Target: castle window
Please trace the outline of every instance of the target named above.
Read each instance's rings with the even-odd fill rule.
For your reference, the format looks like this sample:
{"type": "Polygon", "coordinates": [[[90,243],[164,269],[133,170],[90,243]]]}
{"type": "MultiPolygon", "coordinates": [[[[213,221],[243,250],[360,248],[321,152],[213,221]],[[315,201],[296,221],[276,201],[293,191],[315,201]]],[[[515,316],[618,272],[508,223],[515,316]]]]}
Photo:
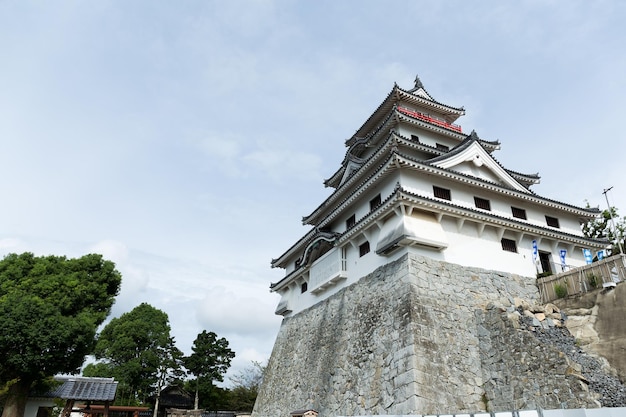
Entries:
{"type": "Polygon", "coordinates": [[[501,240],[502,250],[517,253],[516,241],[510,239],[502,238],[501,240]]]}
{"type": "Polygon", "coordinates": [[[370,203],[370,211],[372,211],[379,206],[380,206],[381,202],[381,196],[379,193],[378,195],[371,200],[370,199],[369,205],[370,203]]]}
{"type": "Polygon", "coordinates": [[[438,143],[436,143],[436,149],[443,151],[449,151],[449,147],[445,145],[438,143]]]}
{"type": "Polygon", "coordinates": [[[419,142],[419,140],[418,136],[414,135],[411,135],[411,140],[417,142],[419,142]]]}
{"type": "Polygon", "coordinates": [[[355,220],[355,216],[353,213],[346,221],[346,228],[348,229],[354,226],[356,222],[355,220]]]}
{"type": "Polygon", "coordinates": [[[434,197],[447,200],[451,200],[451,193],[449,189],[441,188],[442,187],[433,186],[434,197]]]}
{"type": "Polygon", "coordinates": [[[365,255],[370,252],[370,246],[368,241],[365,242],[359,246],[359,256],[361,257],[365,255]]]}
{"type": "Polygon", "coordinates": [[[489,200],[478,197],[474,197],[475,206],[478,208],[490,211],[491,209],[489,200]]]}
{"type": "Polygon", "coordinates": [[[303,282],[301,285],[301,293],[303,293],[307,292],[308,288],[308,284],[307,282],[303,282]]]}
{"type": "Polygon", "coordinates": [[[526,211],[523,209],[515,207],[511,207],[513,217],[526,220],[527,218],[526,211]]]}
{"type": "Polygon", "coordinates": [[[551,227],[560,228],[559,221],[559,219],[554,217],[548,216],[546,215],[545,217],[547,225],[551,227]]]}

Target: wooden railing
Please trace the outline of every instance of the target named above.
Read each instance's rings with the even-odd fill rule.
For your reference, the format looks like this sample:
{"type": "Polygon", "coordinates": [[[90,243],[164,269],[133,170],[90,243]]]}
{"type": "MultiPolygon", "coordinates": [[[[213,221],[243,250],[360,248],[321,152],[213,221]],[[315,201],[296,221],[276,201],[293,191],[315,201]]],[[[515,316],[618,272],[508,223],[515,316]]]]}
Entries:
{"type": "Polygon", "coordinates": [[[404,114],[411,116],[438,126],[446,128],[457,132],[462,134],[462,129],[460,125],[450,123],[440,118],[433,116],[424,114],[420,112],[403,107],[399,106],[398,105],[397,110],[404,114]]]}
{"type": "Polygon", "coordinates": [[[547,303],[563,296],[579,295],[593,290],[598,288],[615,286],[619,282],[626,281],[626,256],[619,254],[587,265],[571,269],[564,272],[549,276],[538,278],[536,283],[538,287],[542,303],[547,303]]]}

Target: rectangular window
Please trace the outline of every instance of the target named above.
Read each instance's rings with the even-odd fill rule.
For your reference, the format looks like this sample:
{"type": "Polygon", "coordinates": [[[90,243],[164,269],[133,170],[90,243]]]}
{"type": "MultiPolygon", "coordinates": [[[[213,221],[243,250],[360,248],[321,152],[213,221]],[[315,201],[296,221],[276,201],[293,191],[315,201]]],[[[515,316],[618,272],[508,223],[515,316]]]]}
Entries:
{"type": "Polygon", "coordinates": [[[515,207],[511,207],[513,217],[526,220],[527,218],[526,212],[525,209],[523,209],[515,207]]]}
{"type": "Polygon", "coordinates": [[[554,217],[548,216],[546,215],[545,217],[547,225],[551,227],[560,228],[559,221],[559,219],[554,217]]]}
{"type": "Polygon", "coordinates": [[[517,253],[516,241],[510,239],[502,238],[501,240],[502,250],[517,253]]]}
{"type": "Polygon", "coordinates": [[[439,198],[447,200],[451,200],[451,193],[449,189],[441,188],[442,187],[433,186],[433,190],[435,198],[439,198]]]}
{"type": "Polygon", "coordinates": [[[443,151],[449,151],[449,147],[445,145],[438,143],[436,143],[436,149],[443,151]]]}
{"type": "Polygon", "coordinates": [[[355,221],[355,216],[353,213],[346,221],[346,228],[348,229],[354,226],[356,222],[355,221]]]}
{"type": "Polygon", "coordinates": [[[381,203],[381,197],[379,193],[378,195],[371,200],[370,199],[369,205],[370,203],[370,211],[371,211],[378,207],[381,203]]]}
{"type": "Polygon", "coordinates": [[[361,257],[370,252],[370,246],[368,241],[365,242],[359,246],[359,256],[361,257]]]}
{"type": "Polygon", "coordinates": [[[308,284],[307,282],[303,282],[301,285],[301,293],[305,293],[308,289],[308,284]]]}
{"type": "Polygon", "coordinates": [[[478,208],[490,211],[491,210],[490,206],[490,202],[489,200],[478,197],[474,197],[475,206],[478,208]]]}

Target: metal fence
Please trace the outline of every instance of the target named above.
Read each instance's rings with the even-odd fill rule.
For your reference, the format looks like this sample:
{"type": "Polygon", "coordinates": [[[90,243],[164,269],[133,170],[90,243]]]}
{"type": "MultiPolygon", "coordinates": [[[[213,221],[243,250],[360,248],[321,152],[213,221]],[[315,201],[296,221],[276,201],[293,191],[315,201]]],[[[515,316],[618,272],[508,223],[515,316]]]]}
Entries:
{"type": "Polygon", "coordinates": [[[591,291],[597,288],[615,286],[616,282],[626,281],[626,270],[625,255],[620,254],[580,267],[570,269],[564,272],[549,276],[538,278],[537,283],[542,303],[546,303],[565,296],[578,295],[591,291]]]}

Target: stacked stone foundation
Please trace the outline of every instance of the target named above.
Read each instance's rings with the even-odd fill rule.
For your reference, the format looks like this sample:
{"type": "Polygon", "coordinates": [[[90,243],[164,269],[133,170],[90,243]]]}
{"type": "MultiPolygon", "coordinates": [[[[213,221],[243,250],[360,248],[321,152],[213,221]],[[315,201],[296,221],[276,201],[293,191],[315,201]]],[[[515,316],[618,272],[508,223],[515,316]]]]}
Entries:
{"type": "Polygon", "coordinates": [[[580,380],[568,374],[568,362],[563,354],[516,328],[501,306],[512,306],[514,297],[522,298],[532,303],[538,301],[538,292],[532,278],[450,264],[409,253],[398,260],[386,265],[310,308],[283,320],[253,412],[254,417],[286,417],[296,409],[316,409],[321,417],[332,416],[433,414],[542,408],[583,408],[598,407],[592,396],[580,380]]]}

